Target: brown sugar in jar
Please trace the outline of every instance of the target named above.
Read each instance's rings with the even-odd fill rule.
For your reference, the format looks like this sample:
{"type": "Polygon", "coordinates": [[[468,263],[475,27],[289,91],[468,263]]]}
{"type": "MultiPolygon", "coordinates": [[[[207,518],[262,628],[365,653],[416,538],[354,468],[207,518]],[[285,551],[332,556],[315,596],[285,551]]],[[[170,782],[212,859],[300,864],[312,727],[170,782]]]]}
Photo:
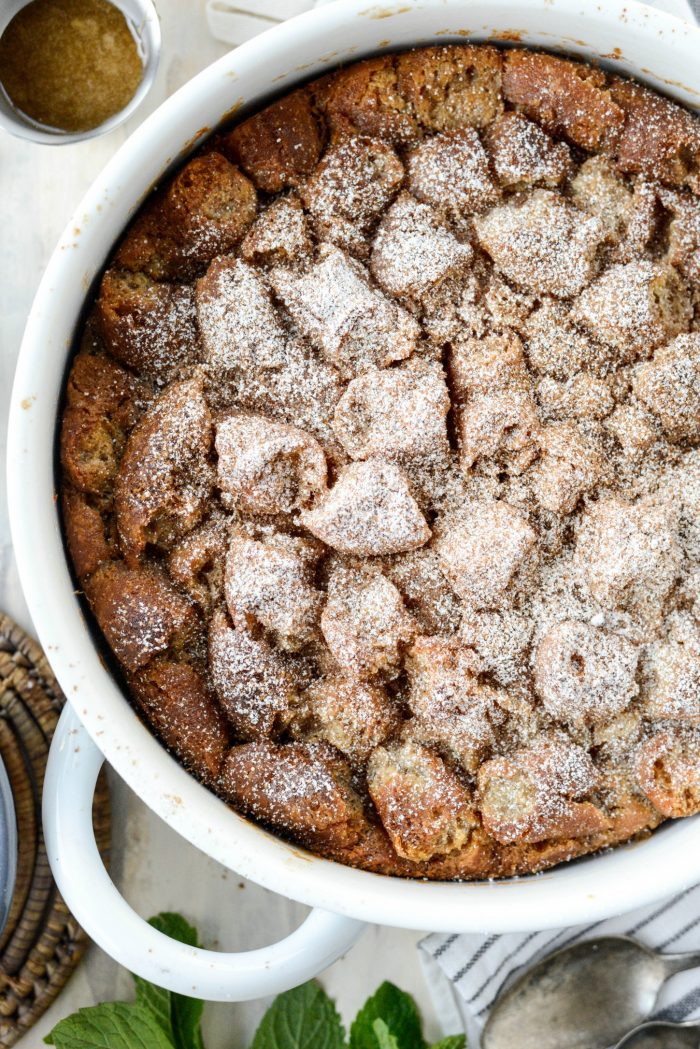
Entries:
{"type": "Polygon", "coordinates": [[[143,76],[143,68],[137,45],[123,14],[107,0],[33,0],[11,20],[0,39],[0,82],[13,105],[39,124],[69,132],[87,131],[99,126],[126,106],[134,94],[143,76]]]}

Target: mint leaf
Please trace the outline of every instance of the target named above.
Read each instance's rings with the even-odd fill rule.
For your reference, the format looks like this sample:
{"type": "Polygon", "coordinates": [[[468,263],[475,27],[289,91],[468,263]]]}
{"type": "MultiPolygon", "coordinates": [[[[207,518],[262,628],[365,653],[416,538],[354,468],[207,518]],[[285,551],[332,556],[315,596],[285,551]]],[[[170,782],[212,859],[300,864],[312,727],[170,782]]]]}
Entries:
{"type": "Polygon", "coordinates": [[[434,1044],[430,1049],[467,1049],[466,1035],[461,1034],[447,1037],[434,1044]]]}
{"type": "Polygon", "coordinates": [[[82,1009],[57,1024],[44,1041],[61,1049],[173,1049],[173,1043],[169,1040],[156,1019],[148,1010],[140,1006],[119,1002],[113,1002],[82,1009]]]}
{"type": "MultiPolygon", "coordinates": [[[[136,987],[136,1002],[151,1013],[175,1049],[203,1049],[200,1025],[204,1004],[201,1000],[180,995],[159,987],[135,975],[133,979],[136,987]]],[[[179,914],[171,912],[164,912],[151,918],[148,923],[165,935],[191,946],[199,946],[197,930],[179,914]]]]}
{"type": "Polygon", "coordinates": [[[339,1016],[332,1001],[316,981],[311,981],[301,986],[278,996],[264,1016],[256,1032],[251,1049],[343,1049],[345,1042],[344,1030],[339,1016]]]}
{"type": "Polygon", "coordinates": [[[381,1049],[374,1025],[375,1020],[382,1020],[395,1040],[400,1049],[426,1049],[426,1044],[422,1035],[421,1021],[415,1004],[412,997],[389,982],[384,982],[373,996],[369,998],[356,1017],[351,1027],[350,1036],[350,1049],[381,1049]]]}
{"type": "Polygon", "coordinates": [[[390,1033],[389,1029],[384,1021],[380,1019],[376,1019],[372,1026],[380,1049],[400,1049],[395,1037],[390,1033]]]}

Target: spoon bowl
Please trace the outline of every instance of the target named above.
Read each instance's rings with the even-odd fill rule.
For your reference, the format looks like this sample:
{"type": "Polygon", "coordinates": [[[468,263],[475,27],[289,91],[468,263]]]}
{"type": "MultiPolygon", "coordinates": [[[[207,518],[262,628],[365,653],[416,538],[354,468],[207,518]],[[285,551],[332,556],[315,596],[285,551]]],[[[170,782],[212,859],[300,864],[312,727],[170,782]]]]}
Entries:
{"type": "Polygon", "coordinates": [[[511,1049],[516,1045],[521,1049],[607,1049],[633,1028],[637,1028],[653,1011],[664,983],[672,974],[700,965],[700,953],[660,955],[629,938],[610,936],[582,942],[549,955],[516,980],[497,1001],[485,1026],[482,1038],[482,1049],[511,1049]]]}
{"type": "Polygon", "coordinates": [[[653,1021],[642,1025],[629,1033],[617,1044],[616,1049],[700,1049],[700,1023],[693,1021],[680,1024],[658,1021],[653,1021]]]}

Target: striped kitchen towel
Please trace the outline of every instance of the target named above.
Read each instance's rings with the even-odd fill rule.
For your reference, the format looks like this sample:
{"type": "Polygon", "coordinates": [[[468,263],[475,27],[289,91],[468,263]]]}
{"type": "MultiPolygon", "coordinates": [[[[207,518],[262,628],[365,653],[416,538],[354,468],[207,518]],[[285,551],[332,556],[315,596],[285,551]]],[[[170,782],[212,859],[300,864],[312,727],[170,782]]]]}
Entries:
{"type": "MultiPolygon", "coordinates": [[[[583,926],[554,931],[499,935],[431,934],[419,944],[421,960],[437,1013],[446,1033],[467,1030],[470,1049],[478,1049],[481,1030],[494,1001],[510,982],[547,954],[580,941],[606,935],[624,934],[660,951],[679,952],[700,950],[700,884],[667,901],[618,917],[583,926]]],[[[673,976],[664,987],[656,1016],[675,1021],[700,1017],[700,969],[673,976]]]]}

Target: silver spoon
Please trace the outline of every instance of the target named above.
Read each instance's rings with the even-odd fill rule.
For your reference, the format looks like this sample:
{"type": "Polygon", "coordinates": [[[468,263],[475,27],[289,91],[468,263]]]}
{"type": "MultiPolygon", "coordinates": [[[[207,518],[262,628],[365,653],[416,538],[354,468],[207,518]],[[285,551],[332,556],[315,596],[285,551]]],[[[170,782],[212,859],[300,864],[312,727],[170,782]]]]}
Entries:
{"type": "Polygon", "coordinates": [[[482,1049],[593,1049],[607,1049],[651,1015],[664,982],[674,974],[700,965],[700,952],[681,954],[658,954],[629,938],[611,936],[583,942],[549,955],[519,978],[504,992],[493,1008],[482,1034],[482,1049]]]}
{"type": "Polygon", "coordinates": [[[624,1037],[614,1049],[700,1049],[700,1023],[693,1021],[677,1024],[660,1021],[652,1021],[637,1028],[624,1037]]]}

